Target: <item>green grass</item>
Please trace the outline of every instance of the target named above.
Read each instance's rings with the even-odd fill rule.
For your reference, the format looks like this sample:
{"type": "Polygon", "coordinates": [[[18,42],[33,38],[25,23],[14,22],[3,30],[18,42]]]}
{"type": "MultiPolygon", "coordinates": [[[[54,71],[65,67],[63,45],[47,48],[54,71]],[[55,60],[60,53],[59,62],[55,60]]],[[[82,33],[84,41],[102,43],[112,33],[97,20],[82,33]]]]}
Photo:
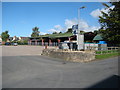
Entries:
{"type": "Polygon", "coordinates": [[[96,55],[95,58],[98,59],[105,59],[117,56],[120,56],[120,53],[117,52],[113,52],[113,53],[106,54],[96,55]]]}
{"type": "Polygon", "coordinates": [[[114,53],[119,51],[117,50],[109,50],[109,51],[96,51],[96,54],[101,54],[101,52],[103,53],[102,54],[110,53],[114,53]]]}

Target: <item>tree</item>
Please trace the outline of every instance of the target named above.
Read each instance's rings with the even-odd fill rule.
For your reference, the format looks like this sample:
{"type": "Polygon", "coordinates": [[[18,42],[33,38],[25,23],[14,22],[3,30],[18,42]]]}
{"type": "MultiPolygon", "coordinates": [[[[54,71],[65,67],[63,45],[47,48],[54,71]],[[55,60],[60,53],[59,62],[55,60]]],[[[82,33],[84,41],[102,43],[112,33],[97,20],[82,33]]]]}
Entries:
{"type": "Polygon", "coordinates": [[[100,33],[99,32],[98,30],[94,30],[94,34],[96,35],[100,33]]]}
{"type": "Polygon", "coordinates": [[[2,32],[1,37],[2,37],[2,41],[7,42],[7,39],[8,41],[10,34],[9,36],[8,31],[4,31],[6,32],[2,32]]]}
{"type": "Polygon", "coordinates": [[[59,32],[60,35],[62,32],[59,32]]]}
{"type": "Polygon", "coordinates": [[[72,33],[72,28],[69,28],[67,32],[65,33],[72,33]]]}
{"type": "Polygon", "coordinates": [[[37,31],[40,29],[37,27],[35,27],[32,29],[33,31],[31,35],[31,37],[39,37],[39,33],[41,32],[37,31]]]}
{"type": "Polygon", "coordinates": [[[28,45],[28,42],[29,38],[23,38],[25,39],[21,39],[16,42],[20,45],[28,45]]]}
{"type": "Polygon", "coordinates": [[[120,44],[120,1],[118,2],[110,2],[110,5],[103,3],[103,4],[107,9],[110,8],[109,9],[108,13],[102,12],[102,16],[99,17],[99,21],[101,25],[101,29],[99,31],[101,32],[104,39],[115,44],[120,44]],[[115,6],[114,7],[113,9],[110,9],[111,6],[115,6]]]}
{"type": "Polygon", "coordinates": [[[92,32],[88,32],[84,33],[84,38],[85,42],[92,42],[94,37],[97,36],[92,32]]]}
{"type": "Polygon", "coordinates": [[[57,32],[53,32],[52,34],[57,34],[57,32]]]}
{"type": "Polygon", "coordinates": [[[80,34],[84,34],[85,32],[86,31],[80,30],[80,34]]]}

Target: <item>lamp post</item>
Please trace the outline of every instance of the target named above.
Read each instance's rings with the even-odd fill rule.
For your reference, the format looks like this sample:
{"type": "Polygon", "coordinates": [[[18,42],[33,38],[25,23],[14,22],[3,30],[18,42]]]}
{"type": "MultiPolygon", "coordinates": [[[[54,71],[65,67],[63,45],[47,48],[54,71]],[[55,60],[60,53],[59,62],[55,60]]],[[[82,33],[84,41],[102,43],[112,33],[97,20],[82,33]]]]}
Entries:
{"type": "Polygon", "coordinates": [[[84,34],[83,36],[80,32],[80,24],[79,26],[80,22],[80,9],[86,8],[84,6],[82,8],[81,6],[78,10],[78,29],[77,33],[78,31],[77,38],[77,45],[78,45],[77,49],[80,50],[84,49],[84,34]]]}

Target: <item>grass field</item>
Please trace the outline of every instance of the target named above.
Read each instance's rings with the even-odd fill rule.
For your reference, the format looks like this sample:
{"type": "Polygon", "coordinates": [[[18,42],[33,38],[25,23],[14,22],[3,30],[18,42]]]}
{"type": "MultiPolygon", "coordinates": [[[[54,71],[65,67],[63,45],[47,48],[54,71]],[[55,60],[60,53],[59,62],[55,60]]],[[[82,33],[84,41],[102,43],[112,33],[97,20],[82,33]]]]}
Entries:
{"type": "Polygon", "coordinates": [[[113,53],[105,54],[97,55],[95,56],[97,60],[98,59],[104,59],[113,57],[118,56],[120,56],[120,53],[118,52],[111,52],[113,53]]]}
{"type": "Polygon", "coordinates": [[[111,53],[115,53],[119,51],[117,50],[108,50],[104,51],[96,51],[96,54],[104,54],[111,53]]]}

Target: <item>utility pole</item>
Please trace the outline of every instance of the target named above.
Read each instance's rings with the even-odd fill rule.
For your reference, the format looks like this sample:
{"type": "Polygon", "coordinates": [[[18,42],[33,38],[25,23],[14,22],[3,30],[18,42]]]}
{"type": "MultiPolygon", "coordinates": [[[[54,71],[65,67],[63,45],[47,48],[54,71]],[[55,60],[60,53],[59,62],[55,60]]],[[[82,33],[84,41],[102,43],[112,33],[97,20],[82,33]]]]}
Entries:
{"type": "Polygon", "coordinates": [[[84,35],[80,33],[80,9],[86,8],[84,6],[79,8],[78,9],[78,28],[77,41],[77,49],[80,50],[84,49],[84,35]]]}

